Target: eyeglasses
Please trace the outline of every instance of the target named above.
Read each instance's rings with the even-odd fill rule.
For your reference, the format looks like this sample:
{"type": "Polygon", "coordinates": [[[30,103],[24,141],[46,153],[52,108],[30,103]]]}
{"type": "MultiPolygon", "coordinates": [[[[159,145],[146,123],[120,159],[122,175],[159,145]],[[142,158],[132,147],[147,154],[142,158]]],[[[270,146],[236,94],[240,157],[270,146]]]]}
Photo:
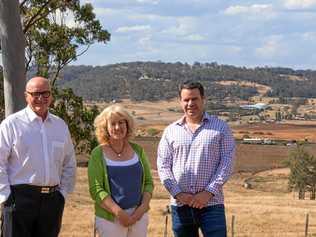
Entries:
{"type": "Polygon", "coordinates": [[[25,91],[33,97],[38,99],[39,98],[42,96],[42,97],[48,99],[51,94],[51,92],[50,91],[34,92],[33,92],[25,91]]]}

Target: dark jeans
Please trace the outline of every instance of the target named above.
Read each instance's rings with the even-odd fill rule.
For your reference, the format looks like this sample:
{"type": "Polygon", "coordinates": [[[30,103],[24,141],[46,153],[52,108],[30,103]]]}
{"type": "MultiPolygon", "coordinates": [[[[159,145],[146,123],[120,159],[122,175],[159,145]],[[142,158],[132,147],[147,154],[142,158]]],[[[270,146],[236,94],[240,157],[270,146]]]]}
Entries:
{"type": "Polygon", "coordinates": [[[2,210],[2,214],[1,237],[57,237],[61,227],[63,210],[65,201],[63,196],[58,190],[51,193],[41,193],[35,190],[28,188],[28,185],[22,185],[17,188],[11,186],[11,193],[2,210]]]}
{"type": "Polygon", "coordinates": [[[209,206],[201,209],[194,208],[187,206],[171,206],[172,216],[172,224],[174,235],[176,237],[198,237],[198,231],[200,227],[204,237],[227,237],[226,226],[226,222],[224,205],[220,204],[220,205],[209,206]]]}

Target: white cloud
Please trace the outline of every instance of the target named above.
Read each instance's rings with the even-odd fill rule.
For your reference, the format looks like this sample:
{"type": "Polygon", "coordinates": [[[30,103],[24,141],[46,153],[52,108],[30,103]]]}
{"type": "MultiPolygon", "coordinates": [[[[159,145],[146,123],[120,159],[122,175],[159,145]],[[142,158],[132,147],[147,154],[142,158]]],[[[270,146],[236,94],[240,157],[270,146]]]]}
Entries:
{"type": "Polygon", "coordinates": [[[52,20],[58,24],[64,24],[69,27],[76,27],[77,25],[75,21],[73,13],[70,11],[62,12],[59,10],[57,10],[55,16],[54,14],[54,19],[52,16],[51,20],[52,20]]]}
{"type": "Polygon", "coordinates": [[[83,0],[79,2],[90,2],[94,6],[95,12],[103,27],[111,33],[111,40],[107,45],[97,44],[94,51],[89,49],[85,56],[81,57],[76,63],[99,64],[104,61],[104,54],[108,55],[106,63],[140,60],[157,60],[190,62],[199,61],[216,61],[220,63],[232,63],[245,66],[250,65],[254,66],[261,65],[295,66],[300,65],[315,68],[316,58],[308,54],[315,51],[316,43],[316,34],[315,27],[316,15],[314,9],[316,9],[316,0],[273,0],[247,1],[199,0],[141,0],[83,0]]]}
{"type": "Polygon", "coordinates": [[[98,7],[94,9],[94,12],[99,16],[106,16],[113,15],[117,14],[121,12],[122,11],[108,8],[102,8],[98,7]]]}
{"type": "Polygon", "coordinates": [[[269,13],[273,12],[273,8],[271,4],[253,4],[255,5],[245,6],[240,5],[230,6],[224,10],[224,13],[227,15],[238,15],[243,14],[241,15],[248,14],[262,14],[269,13]]]}
{"type": "Polygon", "coordinates": [[[316,6],[316,0],[283,0],[284,6],[289,9],[305,9],[309,8],[314,7],[316,6]]]}
{"type": "Polygon", "coordinates": [[[153,53],[158,51],[152,46],[152,39],[151,35],[148,35],[140,39],[139,40],[138,42],[140,46],[142,49],[143,50],[148,52],[152,52],[153,53]]]}
{"type": "Polygon", "coordinates": [[[148,25],[136,25],[134,26],[128,26],[120,27],[115,31],[118,33],[123,33],[134,32],[147,31],[151,30],[151,27],[148,25]]]}
{"type": "Polygon", "coordinates": [[[305,40],[312,41],[316,41],[316,32],[305,32],[302,36],[303,39],[305,40]]]}
{"type": "Polygon", "coordinates": [[[195,18],[189,17],[183,17],[179,18],[174,18],[176,23],[175,24],[175,25],[167,29],[162,32],[163,33],[169,34],[177,36],[183,36],[187,35],[194,34],[197,29],[197,23],[198,23],[195,18]]]}
{"type": "Polygon", "coordinates": [[[135,14],[128,15],[128,18],[132,20],[150,21],[155,21],[159,23],[163,20],[169,18],[167,17],[161,16],[153,14],[147,14],[141,13],[143,14],[137,13],[133,13],[135,14]]]}
{"type": "Polygon", "coordinates": [[[262,46],[257,48],[256,51],[256,55],[260,57],[267,58],[271,58],[279,55],[283,53],[282,50],[282,36],[271,36],[265,40],[262,46]]]}
{"type": "Polygon", "coordinates": [[[238,46],[226,46],[224,49],[226,53],[233,54],[238,54],[242,52],[242,48],[238,46]]]}
{"type": "Polygon", "coordinates": [[[103,1],[101,0],[81,0],[81,4],[91,3],[92,4],[100,3],[103,1]]]}
{"type": "Polygon", "coordinates": [[[205,39],[205,37],[199,34],[191,34],[187,36],[186,35],[185,39],[191,41],[201,41],[205,39]]]}
{"type": "Polygon", "coordinates": [[[147,3],[151,4],[156,5],[159,3],[159,0],[136,0],[136,2],[141,3],[146,3],[147,5],[147,3]]]}

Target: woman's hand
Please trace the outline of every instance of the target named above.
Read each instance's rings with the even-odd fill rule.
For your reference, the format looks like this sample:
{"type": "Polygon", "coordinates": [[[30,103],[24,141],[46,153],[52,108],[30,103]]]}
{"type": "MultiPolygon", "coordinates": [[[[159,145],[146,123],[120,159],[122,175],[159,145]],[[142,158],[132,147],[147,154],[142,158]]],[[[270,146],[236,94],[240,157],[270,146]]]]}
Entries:
{"type": "Polygon", "coordinates": [[[115,214],[117,215],[115,215],[120,224],[126,227],[128,227],[128,226],[133,224],[132,221],[133,223],[131,216],[127,215],[129,214],[127,213],[122,209],[121,209],[115,214]]]}
{"type": "Polygon", "coordinates": [[[132,224],[133,224],[140,220],[142,217],[150,208],[149,204],[151,199],[151,193],[147,192],[144,192],[143,195],[142,201],[141,205],[136,208],[132,214],[131,217],[132,224]]]}
{"type": "Polygon", "coordinates": [[[101,203],[101,207],[108,211],[109,211],[114,214],[115,218],[116,217],[120,224],[126,227],[130,225],[131,225],[132,221],[130,215],[126,212],[120,207],[116,204],[110,196],[107,196],[101,203]]]}
{"type": "Polygon", "coordinates": [[[144,214],[149,210],[149,206],[147,205],[148,206],[141,204],[143,205],[138,206],[131,215],[130,217],[131,221],[131,225],[134,224],[141,219],[144,214]]]}

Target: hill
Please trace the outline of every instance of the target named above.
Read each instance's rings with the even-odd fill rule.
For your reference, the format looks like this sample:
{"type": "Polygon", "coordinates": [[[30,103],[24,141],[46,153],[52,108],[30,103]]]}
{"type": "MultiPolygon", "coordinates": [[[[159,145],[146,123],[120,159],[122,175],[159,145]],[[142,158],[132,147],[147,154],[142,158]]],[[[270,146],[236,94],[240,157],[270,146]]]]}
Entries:
{"type": "Polygon", "coordinates": [[[69,66],[64,69],[61,75],[58,85],[62,87],[69,87],[86,100],[103,101],[108,101],[126,99],[130,99],[134,101],[146,100],[150,101],[163,100],[167,100],[177,96],[177,87],[180,82],[190,79],[202,82],[206,89],[206,93],[208,97],[220,99],[229,98],[238,98],[247,100],[250,97],[257,95],[282,98],[289,97],[300,97],[309,98],[316,97],[316,71],[308,70],[295,70],[288,68],[281,68],[259,67],[253,68],[239,67],[228,65],[220,65],[216,63],[195,63],[192,65],[180,62],[174,63],[152,62],[132,62],[101,66],[69,66]]]}

